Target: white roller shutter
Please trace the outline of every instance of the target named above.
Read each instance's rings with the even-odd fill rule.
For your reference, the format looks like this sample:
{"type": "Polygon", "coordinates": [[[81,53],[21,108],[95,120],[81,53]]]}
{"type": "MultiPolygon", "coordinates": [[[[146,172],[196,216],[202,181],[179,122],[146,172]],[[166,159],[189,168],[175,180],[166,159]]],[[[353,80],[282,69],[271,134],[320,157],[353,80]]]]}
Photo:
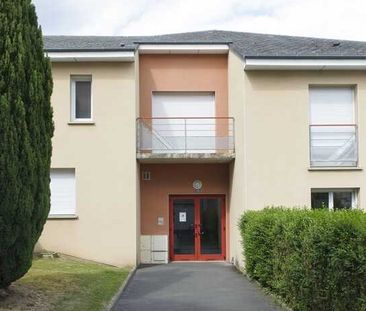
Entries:
{"type": "Polygon", "coordinates": [[[153,94],[152,103],[152,118],[161,117],[167,118],[182,117],[186,118],[195,117],[215,117],[215,101],[214,94],[203,92],[199,93],[193,92],[157,92],[153,94]]]}
{"type": "Polygon", "coordinates": [[[51,169],[51,181],[50,185],[51,195],[51,204],[50,215],[75,215],[76,211],[75,206],[75,169],[51,169]]]}
{"type": "Polygon", "coordinates": [[[153,137],[152,141],[152,145],[154,152],[166,152],[168,151],[176,153],[204,153],[215,152],[216,139],[215,100],[215,95],[211,92],[154,92],[152,98],[152,117],[157,119],[153,119],[152,124],[153,137]]]}
{"type": "Polygon", "coordinates": [[[355,123],[354,111],[353,88],[351,87],[312,87],[310,90],[310,118],[311,124],[351,124],[355,123]]]}
{"type": "Polygon", "coordinates": [[[355,122],[354,91],[354,87],[310,87],[310,112],[311,166],[357,166],[357,142],[355,122]]]}

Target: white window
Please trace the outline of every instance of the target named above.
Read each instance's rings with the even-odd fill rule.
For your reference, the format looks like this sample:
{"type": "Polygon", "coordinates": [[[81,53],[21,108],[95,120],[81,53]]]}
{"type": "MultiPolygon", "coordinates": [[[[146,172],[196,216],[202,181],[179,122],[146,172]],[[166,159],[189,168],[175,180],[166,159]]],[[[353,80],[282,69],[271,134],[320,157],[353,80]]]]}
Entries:
{"type": "Polygon", "coordinates": [[[51,203],[50,216],[57,215],[76,215],[75,200],[75,169],[51,169],[50,175],[51,179],[50,185],[51,195],[51,203]]]}
{"type": "Polygon", "coordinates": [[[331,210],[356,208],[358,204],[358,189],[312,189],[311,194],[311,205],[312,209],[319,209],[323,208],[331,210]]]}
{"type": "Polygon", "coordinates": [[[311,166],[357,166],[357,133],[355,117],[354,92],[354,87],[319,87],[310,87],[310,146],[311,166]]]}
{"type": "Polygon", "coordinates": [[[216,143],[215,95],[211,92],[154,92],[152,98],[152,115],[153,119],[152,123],[153,137],[152,143],[154,152],[165,152],[169,150],[175,153],[182,153],[186,152],[190,153],[207,153],[215,151],[216,143]]]}
{"type": "Polygon", "coordinates": [[[92,121],[92,76],[71,76],[71,121],[78,122],[88,122],[92,121]]]}

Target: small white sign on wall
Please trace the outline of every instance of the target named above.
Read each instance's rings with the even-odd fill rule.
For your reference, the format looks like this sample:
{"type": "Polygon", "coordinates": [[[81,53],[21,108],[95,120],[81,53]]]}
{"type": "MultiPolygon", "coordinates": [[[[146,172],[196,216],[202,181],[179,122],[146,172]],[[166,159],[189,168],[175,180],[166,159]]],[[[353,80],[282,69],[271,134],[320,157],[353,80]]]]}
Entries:
{"type": "Polygon", "coordinates": [[[159,215],[157,223],[159,226],[163,226],[164,224],[164,218],[160,216],[159,215]]]}
{"type": "Polygon", "coordinates": [[[186,212],[179,212],[179,222],[186,222],[186,212]]]}

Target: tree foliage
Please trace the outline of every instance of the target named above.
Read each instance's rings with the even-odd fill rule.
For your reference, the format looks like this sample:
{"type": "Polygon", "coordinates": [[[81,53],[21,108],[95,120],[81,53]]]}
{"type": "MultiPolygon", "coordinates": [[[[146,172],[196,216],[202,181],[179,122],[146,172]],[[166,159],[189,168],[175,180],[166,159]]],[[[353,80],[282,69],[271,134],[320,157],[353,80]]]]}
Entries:
{"type": "Polygon", "coordinates": [[[0,0],[0,287],[7,287],[10,283],[24,275],[31,266],[33,248],[41,233],[49,211],[50,201],[49,178],[50,161],[52,149],[51,144],[51,138],[53,134],[52,111],[50,103],[50,98],[52,91],[52,78],[49,60],[44,56],[42,32],[38,24],[35,9],[30,0],[0,0]]]}

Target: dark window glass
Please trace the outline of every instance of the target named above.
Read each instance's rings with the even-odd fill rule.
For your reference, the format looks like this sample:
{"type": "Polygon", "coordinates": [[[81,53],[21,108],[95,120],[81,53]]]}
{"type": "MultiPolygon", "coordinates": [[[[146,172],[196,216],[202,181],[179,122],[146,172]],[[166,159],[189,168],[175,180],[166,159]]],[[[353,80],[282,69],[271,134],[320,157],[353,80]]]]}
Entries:
{"type": "Polygon", "coordinates": [[[324,208],[328,209],[329,207],[329,193],[327,192],[315,192],[311,194],[311,205],[312,209],[319,209],[324,208]]]}
{"type": "Polygon", "coordinates": [[[201,248],[201,254],[221,254],[221,216],[220,199],[200,199],[200,212],[201,226],[200,230],[201,248]]]}
{"type": "Polygon", "coordinates": [[[350,209],[352,206],[352,192],[334,192],[333,196],[334,208],[335,209],[350,209]]]}
{"type": "Polygon", "coordinates": [[[195,254],[195,205],[193,199],[176,199],[173,203],[174,227],[174,254],[195,254]]]}
{"type": "Polygon", "coordinates": [[[78,119],[90,119],[91,117],[91,81],[76,81],[75,84],[75,118],[78,119]]]}

